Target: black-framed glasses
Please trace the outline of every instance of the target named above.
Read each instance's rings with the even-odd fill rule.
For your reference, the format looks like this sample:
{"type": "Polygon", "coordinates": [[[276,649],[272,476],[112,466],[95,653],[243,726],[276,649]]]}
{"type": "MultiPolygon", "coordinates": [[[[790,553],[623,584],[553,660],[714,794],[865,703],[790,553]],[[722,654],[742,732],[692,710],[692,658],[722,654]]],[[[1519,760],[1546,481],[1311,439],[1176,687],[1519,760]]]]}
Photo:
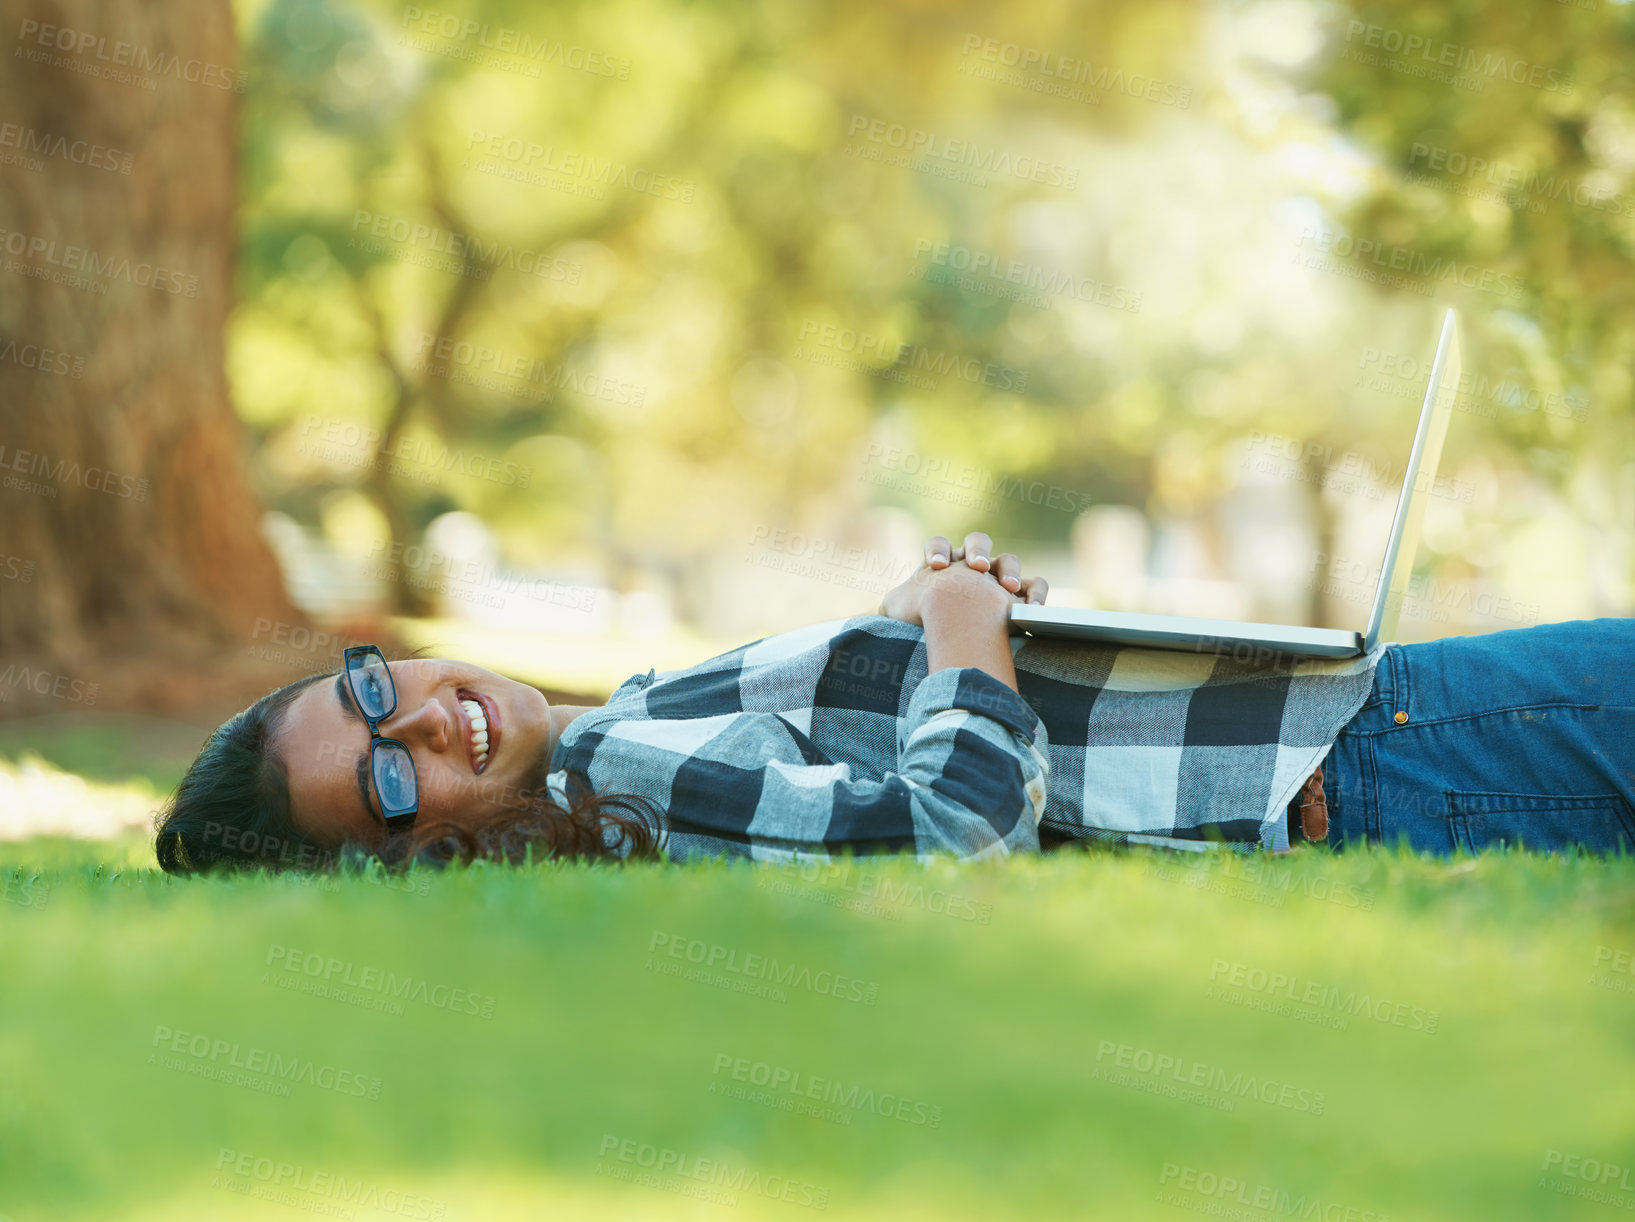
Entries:
{"type": "Polygon", "coordinates": [[[344,649],[344,667],[348,688],[371,733],[369,775],[388,830],[405,830],[413,825],[418,811],[417,776],[409,748],[400,741],[381,735],[377,726],[394,712],[397,702],[395,687],[384,656],[375,645],[363,645],[344,649]]]}

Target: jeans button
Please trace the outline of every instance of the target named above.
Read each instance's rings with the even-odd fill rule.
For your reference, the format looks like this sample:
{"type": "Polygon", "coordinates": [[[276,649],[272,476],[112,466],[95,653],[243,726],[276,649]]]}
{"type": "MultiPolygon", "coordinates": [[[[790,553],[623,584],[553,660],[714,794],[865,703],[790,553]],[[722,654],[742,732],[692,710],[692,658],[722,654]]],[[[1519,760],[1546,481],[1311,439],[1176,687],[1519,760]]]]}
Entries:
{"type": "Polygon", "coordinates": [[[1408,720],[1408,714],[1404,710],[1399,710],[1394,715],[1394,720],[1396,724],[1405,724],[1408,720]]]}

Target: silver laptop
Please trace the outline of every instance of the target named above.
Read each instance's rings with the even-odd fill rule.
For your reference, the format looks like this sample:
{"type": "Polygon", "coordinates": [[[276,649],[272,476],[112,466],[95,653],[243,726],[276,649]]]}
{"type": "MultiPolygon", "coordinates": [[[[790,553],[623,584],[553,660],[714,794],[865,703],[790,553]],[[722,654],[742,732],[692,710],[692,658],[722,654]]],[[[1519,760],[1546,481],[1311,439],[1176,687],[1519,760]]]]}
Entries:
{"type": "Polygon", "coordinates": [[[1394,640],[1403,601],[1406,597],[1427,497],[1434,481],[1459,382],[1461,363],[1455,311],[1447,310],[1394,517],[1367,626],[1364,632],[1175,616],[1014,604],[1010,607],[1010,621],[1028,635],[1083,639],[1133,646],[1201,652],[1266,652],[1310,658],[1349,658],[1368,653],[1380,639],[1394,640]]]}

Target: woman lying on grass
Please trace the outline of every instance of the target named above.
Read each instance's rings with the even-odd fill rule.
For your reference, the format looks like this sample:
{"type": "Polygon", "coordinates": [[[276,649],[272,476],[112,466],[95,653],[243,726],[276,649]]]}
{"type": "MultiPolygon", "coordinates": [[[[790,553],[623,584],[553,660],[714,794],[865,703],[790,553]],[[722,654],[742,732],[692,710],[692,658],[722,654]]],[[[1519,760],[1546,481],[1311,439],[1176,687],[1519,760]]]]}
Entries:
{"type": "Polygon", "coordinates": [[[390,866],[483,859],[744,856],[767,861],[902,852],[988,858],[1088,841],[1279,851],[1293,841],[1397,843],[1438,854],[1497,845],[1635,852],[1635,619],[1577,621],[1411,645],[1380,644],[1367,658],[1335,662],[1178,653],[1012,636],[1009,605],[1044,601],[1047,587],[977,531],[958,549],[940,536],[927,541],[924,567],[886,595],[877,612],[773,635],[684,670],[630,677],[603,706],[551,706],[536,688],[445,658],[387,662],[372,646],[349,649],[339,673],[309,677],[277,690],[215,730],[157,822],[156,854],[163,869],[182,874],[221,866],[313,869],[371,856],[390,866]]]}

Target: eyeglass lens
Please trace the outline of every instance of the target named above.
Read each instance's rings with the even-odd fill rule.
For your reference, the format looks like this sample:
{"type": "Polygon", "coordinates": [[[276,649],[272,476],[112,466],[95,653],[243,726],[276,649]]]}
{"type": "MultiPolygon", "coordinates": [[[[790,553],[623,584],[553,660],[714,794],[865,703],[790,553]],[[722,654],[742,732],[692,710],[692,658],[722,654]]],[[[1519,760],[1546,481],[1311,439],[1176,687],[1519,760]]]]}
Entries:
{"type": "Polygon", "coordinates": [[[360,709],[370,718],[384,718],[395,706],[395,689],[388,669],[379,653],[372,652],[349,659],[348,680],[360,709]]]}
{"type": "Polygon", "coordinates": [[[376,743],[371,762],[376,790],[384,811],[388,813],[409,808],[416,803],[416,778],[409,752],[395,743],[376,743]]]}

